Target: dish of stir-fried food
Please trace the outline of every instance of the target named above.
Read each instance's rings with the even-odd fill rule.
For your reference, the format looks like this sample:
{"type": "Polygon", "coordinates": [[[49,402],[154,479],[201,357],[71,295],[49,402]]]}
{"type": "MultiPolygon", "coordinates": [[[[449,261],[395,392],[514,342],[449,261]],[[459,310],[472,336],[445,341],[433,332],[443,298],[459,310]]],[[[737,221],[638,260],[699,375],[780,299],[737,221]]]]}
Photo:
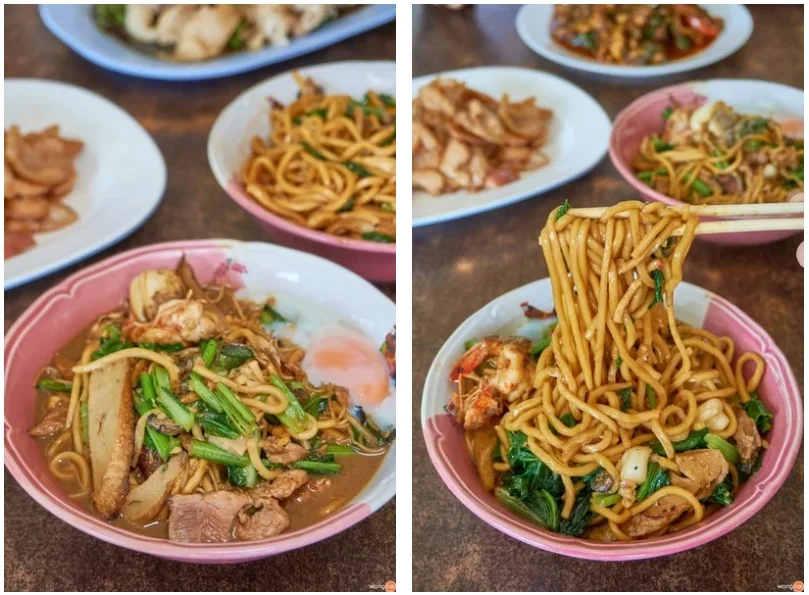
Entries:
{"type": "Polygon", "coordinates": [[[723,29],[723,20],[710,15],[698,5],[626,5],[607,4],[603,5],[555,5],[551,31],[552,38],[569,50],[604,63],[627,65],[654,65],[676,60],[703,50],[713,42],[723,29]]]}
{"type": "Polygon", "coordinates": [[[674,104],[664,110],[662,115],[665,125],[663,132],[643,139],[633,166],[639,178],[657,191],[678,200],[694,204],[760,203],[784,202],[804,188],[804,152],[802,122],[799,133],[772,119],[753,115],[740,114],[720,101],[692,107],[674,104]]]}
{"type": "Polygon", "coordinates": [[[32,234],[40,232],[56,231],[76,221],[78,217],[74,210],[62,202],[74,187],[77,177],[74,162],[84,148],[80,140],[59,137],[59,125],[51,126],[39,132],[23,133],[15,124],[4,132],[4,231],[5,237],[4,258],[8,259],[36,245],[32,234]]]}
{"type": "Polygon", "coordinates": [[[467,348],[449,377],[456,387],[447,409],[462,427],[481,482],[504,506],[544,528],[568,535],[609,542],[655,537],[696,524],[721,507],[731,504],[740,485],[759,468],[774,418],[757,394],[767,366],[761,356],[754,352],[736,353],[733,339],[676,320],[673,298],[698,220],[659,203],[623,202],[609,209],[599,219],[577,218],[566,205],[552,211],[539,239],[549,269],[556,317],[524,303],[533,331],[524,320],[498,336],[468,339],[467,348]],[[681,237],[671,233],[684,227],[681,237]]]}
{"type": "Polygon", "coordinates": [[[533,97],[517,102],[512,101],[505,93],[499,100],[470,88],[456,80],[438,78],[421,89],[413,103],[413,187],[437,195],[464,190],[473,192],[505,185],[517,180],[523,172],[538,169],[550,161],[541,149],[547,141],[551,111],[537,106],[533,97]]]}
{"type": "Polygon", "coordinates": [[[294,5],[237,5],[147,4],[112,5],[100,4],[93,7],[95,21],[98,26],[136,44],[157,50],[156,55],[166,59],[185,62],[200,61],[235,52],[256,50],[269,46],[286,46],[293,39],[302,37],[337,18],[351,9],[351,5],[298,4],[294,5]]]}
{"type": "Polygon", "coordinates": [[[252,154],[240,170],[239,179],[248,194],[265,209],[299,225],[331,234],[381,243],[394,243],[396,236],[396,133],[395,126],[396,102],[392,95],[368,91],[360,101],[348,95],[330,95],[313,81],[294,72],[294,76],[300,88],[298,98],[286,106],[272,99],[269,114],[271,130],[268,140],[255,136],[251,142],[252,154]]]}
{"type": "Polygon", "coordinates": [[[394,390],[385,357],[363,334],[338,325],[325,325],[322,311],[317,313],[316,335],[294,299],[286,307],[273,297],[262,303],[237,298],[233,290],[223,285],[201,286],[189,265],[183,260],[177,269],[144,270],[131,281],[128,301],[119,308],[99,317],[95,324],[61,349],[35,381],[38,392],[37,423],[28,433],[37,440],[50,469],[73,498],[101,518],[129,530],[181,542],[202,543],[259,540],[310,525],[346,506],[370,482],[394,438],[392,404],[394,390]],[[382,429],[371,419],[372,412],[387,421],[382,429]],[[308,340],[306,351],[290,337],[308,340]]]}

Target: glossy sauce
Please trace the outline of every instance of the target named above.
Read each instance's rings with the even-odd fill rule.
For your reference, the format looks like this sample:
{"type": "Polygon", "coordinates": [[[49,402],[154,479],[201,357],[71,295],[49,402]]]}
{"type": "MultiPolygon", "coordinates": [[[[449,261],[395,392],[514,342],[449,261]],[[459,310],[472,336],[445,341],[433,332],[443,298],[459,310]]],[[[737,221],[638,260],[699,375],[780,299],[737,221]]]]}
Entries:
{"type": "MultiPolygon", "coordinates": [[[[387,452],[379,455],[368,455],[358,454],[351,456],[339,457],[335,460],[344,466],[338,475],[322,476],[310,476],[310,482],[302,487],[289,498],[281,502],[290,519],[290,525],[286,532],[304,528],[320,521],[343,507],[361,492],[371,480],[380,467],[387,452]],[[309,490],[309,485],[322,478],[329,482],[328,487],[318,491],[309,490]]],[[[135,525],[120,516],[109,523],[123,529],[151,537],[168,538],[168,520],[155,521],[146,526],[135,525]]],[[[54,355],[51,365],[58,361],[77,362],[80,358],[90,331],[90,326],[54,355]]],[[[50,395],[48,391],[39,389],[37,393],[37,400],[35,410],[35,421],[40,421],[45,413],[45,403],[50,395]]],[[[63,432],[59,431],[47,437],[34,438],[43,457],[47,460],[46,449],[63,432]]],[[[76,480],[60,480],[68,494],[79,493],[80,487],[76,480]]],[[[73,500],[92,513],[92,492],[73,500]]],[[[60,450],[69,450],[72,446],[72,440],[68,440],[60,450]]]]}

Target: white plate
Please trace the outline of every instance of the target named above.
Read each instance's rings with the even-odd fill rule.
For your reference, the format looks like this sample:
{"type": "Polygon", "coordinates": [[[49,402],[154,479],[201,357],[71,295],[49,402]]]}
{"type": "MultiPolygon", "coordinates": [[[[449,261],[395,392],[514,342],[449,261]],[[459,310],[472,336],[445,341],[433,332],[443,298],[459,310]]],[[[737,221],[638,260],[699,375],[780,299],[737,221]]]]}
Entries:
{"type": "Polygon", "coordinates": [[[65,44],[84,58],[105,68],[128,75],[163,80],[200,80],[228,76],[252,70],[309,53],[395,20],[396,5],[370,5],[351,12],[284,46],[267,47],[251,52],[242,52],[196,62],[185,63],[162,60],[142,52],[118,38],[99,29],[92,16],[91,5],[65,4],[61,5],[40,5],[40,15],[48,29],[65,44]]]}
{"type": "Polygon", "coordinates": [[[609,118],[601,106],[583,90],[562,78],[536,70],[512,67],[481,67],[424,76],[413,81],[413,99],[421,88],[438,77],[455,79],[465,83],[471,88],[499,99],[506,92],[514,102],[536,96],[537,105],[553,111],[548,142],[542,149],[551,161],[546,166],[523,174],[519,180],[499,188],[474,192],[463,191],[437,196],[421,191],[413,191],[413,226],[422,226],[476,214],[508,205],[545,192],[585,174],[601,160],[607,151],[611,127],[609,118]]]}
{"type": "Polygon", "coordinates": [[[158,147],[148,133],[126,112],[108,100],[83,88],[54,81],[35,79],[6,79],[4,86],[4,120],[6,128],[17,124],[23,133],[39,130],[58,123],[61,136],[78,139],[84,142],[84,149],[75,162],[78,175],[76,185],[64,201],[78,213],[79,219],[73,224],[54,232],[35,234],[36,246],[4,262],[4,289],[8,290],[61,269],[96,253],[123,239],[143,224],[158,206],[166,186],[166,165],[158,147]]]}
{"type": "Polygon", "coordinates": [[[682,59],[658,65],[646,66],[636,66],[605,64],[579,55],[566,49],[551,38],[550,30],[553,13],[553,5],[525,5],[518,13],[516,21],[517,32],[524,43],[534,51],[547,59],[567,67],[610,76],[633,78],[655,77],[694,70],[720,61],[740,49],[750,38],[753,28],[753,20],[748,10],[742,5],[724,5],[720,4],[700,5],[712,15],[724,19],[724,28],[716,40],[704,50],[682,59]]]}

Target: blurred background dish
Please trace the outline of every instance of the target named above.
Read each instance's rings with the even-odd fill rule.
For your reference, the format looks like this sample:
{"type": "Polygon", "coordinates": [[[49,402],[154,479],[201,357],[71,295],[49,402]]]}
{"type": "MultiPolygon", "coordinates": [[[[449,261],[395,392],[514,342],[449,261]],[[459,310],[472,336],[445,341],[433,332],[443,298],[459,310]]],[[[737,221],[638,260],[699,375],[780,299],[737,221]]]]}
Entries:
{"type": "MultiPolygon", "coordinates": [[[[145,52],[111,33],[99,28],[94,17],[92,5],[40,5],[41,18],[51,32],[70,48],[86,59],[105,68],[128,75],[165,80],[199,80],[233,75],[296,57],[320,49],[394,20],[396,7],[392,5],[369,5],[360,7],[331,21],[326,22],[302,36],[293,38],[287,45],[267,45],[253,51],[236,51],[211,58],[207,49],[200,49],[200,43],[190,42],[189,58],[207,56],[207,60],[178,62],[165,60],[145,52]]],[[[104,21],[116,26],[123,21],[123,15],[117,11],[105,12],[104,21]]],[[[233,21],[234,34],[242,19],[234,13],[229,20],[233,21]]],[[[216,12],[211,12],[210,17],[217,17],[216,12]]],[[[147,11],[142,6],[137,12],[147,11]]],[[[226,41],[233,38],[231,32],[226,41]]]]}
{"type": "MultiPolygon", "coordinates": [[[[668,14],[669,9],[661,5],[656,14],[651,7],[646,12],[643,5],[633,5],[631,14],[624,8],[620,20],[633,20],[633,26],[623,26],[623,34],[615,28],[590,22],[581,16],[586,10],[580,5],[574,10],[564,8],[555,16],[556,7],[574,5],[525,5],[518,13],[516,23],[518,34],[527,46],[545,58],[567,67],[603,75],[632,78],[663,76],[693,70],[720,61],[735,52],[746,43],[752,33],[753,23],[750,13],[743,5],[699,5],[709,16],[692,9],[679,9],[677,16],[668,14]],[[671,23],[677,18],[677,31],[672,31],[671,23]],[[598,39],[606,35],[609,27],[610,40],[598,39]],[[638,38],[642,40],[634,50],[635,43],[629,43],[638,38]],[[578,22],[578,27],[570,26],[574,20],[578,22]],[[618,32],[617,39],[611,36],[618,32]],[[623,49],[613,48],[613,44],[623,49]]],[[[600,23],[612,21],[605,13],[594,20],[600,23]]]]}
{"type": "Polygon", "coordinates": [[[86,89],[54,81],[35,79],[6,79],[4,86],[4,117],[8,125],[16,125],[23,131],[42,130],[54,124],[58,125],[60,136],[81,140],[83,148],[74,158],[75,182],[67,196],[59,203],[73,212],[78,220],[65,227],[34,234],[35,246],[4,261],[5,289],[11,289],[79,261],[123,239],[144,223],[157,207],[164,193],[166,182],[166,167],[161,152],[149,134],[126,112],[106,99],[86,89]]]}
{"type": "MultiPolygon", "coordinates": [[[[270,211],[245,190],[241,176],[245,164],[253,154],[253,138],[270,139],[271,128],[267,97],[285,105],[296,101],[300,87],[293,73],[285,73],[253,86],[230,103],[221,113],[212,127],[208,140],[208,161],[217,181],[236,203],[256,218],[269,235],[277,242],[327,257],[373,281],[391,281],[395,279],[395,244],[387,241],[375,241],[369,234],[368,239],[357,239],[312,228],[270,211]]],[[[361,98],[370,90],[379,95],[395,96],[395,62],[341,62],[300,69],[296,73],[303,79],[310,78],[328,94],[361,98]]],[[[370,230],[366,233],[391,233],[382,231],[370,230]]],[[[351,213],[350,209],[345,212],[346,217],[351,213]]]]}
{"type": "Polygon", "coordinates": [[[437,196],[420,189],[413,192],[413,226],[422,226],[469,216],[505,206],[545,192],[585,174],[601,160],[606,151],[610,125],[609,118],[599,104],[582,89],[559,77],[536,70],[512,67],[479,67],[423,76],[413,80],[413,98],[417,97],[422,89],[437,78],[456,80],[465,84],[470,90],[488,95],[499,102],[506,93],[511,102],[522,102],[527,99],[533,99],[539,107],[550,112],[541,152],[545,163],[540,167],[523,171],[516,181],[511,174],[508,183],[475,191],[466,189],[444,192],[443,186],[437,196]]]}
{"type": "MultiPolygon", "coordinates": [[[[768,202],[764,186],[772,183],[764,177],[764,169],[771,161],[779,187],[771,200],[787,200],[791,192],[800,191],[803,183],[802,153],[804,94],[801,90],[776,83],[752,80],[715,79],[681,84],[656,90],[641,97],[625,108],[616,118],[610,140],[610,158],[620,174],[646,201],[656,201],[675,206],[683,203],[671,196],[676,192],[665,184],[662,167],[648,171],[659,174],[638,173],[638,158],[643,163],[649,159],[640,156],[642,142],[653,137],[658,138],[658,149],[666,149],[670,143],[664,140],[664,130],[677,122],[668,122],[664,117],[675,104],[696,107],[721,102],[740,114],[747,114],[760,117],[748,119],[748,123],[738,119],[738,127],[751,139],[734,138],[737,151],[731,162],[762,158],[767,160],[765,164],[745,164],[741,169],[750,169],[750,184],[755,184],[752,195],[739,174],[729,177],[718,170],[716,179],[712,174],[702,183],[698,180],[699,190],[709,196],[715,192],[722,192],[721,182],[734,185],[734,192],[722,199],[722,203],[751,202],[768,202]],[[790,137],[795,141],[778,141],[778,147],[764,146],[769,137],[763,134],[768,118],[778,123],[779,138],[790,137]],[[778,166],[782,157],[790,162],[778,166]],[[760,177],[754,176],[761,165],[760,177]],[[797,178],[788,181],[783,175],[797,178]],[[755,120],[756,129],[761,128],[758,132],[752,129],[755,120]]],[[[775,242],[800,232],[793,231],[767,231],[698,236],[707,241],[727,245],[757,245],[775,242]]],[[[699,149],[691,148],[695,159],[691,159],[692,168],[705,169],[708,176],[710,169],[700,164],[698,157],[699,149]]],[[[706,116],[705,125],[710,126],[711,112],[698,112],[706,116]]],[[[698,192],[694,204],[709,200],[698,192]]],[[[697,190],[680,191],[686,199],[697,190]]],[[[678,162],[678,172],[686,172],[678,162]]],[[[690,117],[686,128],[692,131],[690,117]]],[[[726,115],[736,123],[735,115],[726,115]]],[[[672,114],[675,118],[682,119],[682,115],[672,114]]],[[[681,151],[684,160],[690,157],[681,151]]],[[[664,158],[668,151],[659,153],[664,158]]]]}

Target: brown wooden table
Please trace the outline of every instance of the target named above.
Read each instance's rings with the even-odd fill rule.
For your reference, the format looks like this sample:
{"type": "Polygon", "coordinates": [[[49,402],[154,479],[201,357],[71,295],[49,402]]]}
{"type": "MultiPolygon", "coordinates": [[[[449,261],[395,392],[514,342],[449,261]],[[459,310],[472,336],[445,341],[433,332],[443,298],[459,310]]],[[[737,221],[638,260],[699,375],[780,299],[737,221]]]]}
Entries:
{"type": "MultiPolygon", "coordinates": [[[[253,218],[232,202],[218,185],[209,168],[206,153],[207,135],[217,115],[239,93],[260,81],[292,69],[319,63],[360,59],[395,59],[395,27],[394,23],[294,60],[225,79],[184,83],[161,82],[124,76],[103,69],[77,56],[48,32],[33,6],[5,6],[5,76],[50,78],[85,87],[110,99],[134,116],[152,135],[162,151],[168,167],[168,185],[162,203],[152,218],[129,238],[82,263],[5,294],[5,330],[37,296],[83,266],[134,247],[171,240],[206,238],[233,238],[243,240],[267,240],[253,218]]],[[[203,566],[171,562],[119,548],[93,538],[64,523],[35,503],[5,472],[5,590],[72,590],[187,591],[232,590],[238,591],[379,590],[387,580],[395,579],[395,502],[391,502],[367,520],[319,544],[261,561],[233,566],[203,566]]],[[[391,298],[396,297],[394,284],[380,287],[391,298]]]]}
{"type": "MultiPolygon", "coordinates": [[[[688,590],[777,590],[777,586],[803,579],[803,453],[783,488],[756,516],[729,534],[695,550],[660,559],[618,564],[587,562],[540,551],[502,534],[474,516],[450,493],[430,463],[420,428],[421,393],[426,373],[437,351],[458,325],[479,308],[505,292],[548,275],[536,238],[551,209],[569,198],[577,207],[607,205],[635,196],[606,157],[589,175],[548,193],[486,214],[414,230],[413,243],[413,417],[414,431],[413,470],[413,590],[497,591],[688,590]]],[[[414,10],[413,76],[482,65],[508,65],[535,68],[561,75],[593,95],[613,119],[624,106],[654,88],[687,80],[727,77],[765,79],[803,88],[803,11],[802,7],[751,6],[756,28],[751,39],[739,52],[716,65],[662,80],[630,83],[594,77],[558,66],[536,55],[520,41],[515,29],[516,6],[480,7],[454,12],[438,7],[419,7],[414,10]]],[[[714,291],[736,304],[767,329],[790,360],[799,382],[803,383],[803,272],[795,260],[797,237],[771,246],[737,249],[723,248],[700,242],[693,247],[685,270],[685,280],[714,291]]]]}

